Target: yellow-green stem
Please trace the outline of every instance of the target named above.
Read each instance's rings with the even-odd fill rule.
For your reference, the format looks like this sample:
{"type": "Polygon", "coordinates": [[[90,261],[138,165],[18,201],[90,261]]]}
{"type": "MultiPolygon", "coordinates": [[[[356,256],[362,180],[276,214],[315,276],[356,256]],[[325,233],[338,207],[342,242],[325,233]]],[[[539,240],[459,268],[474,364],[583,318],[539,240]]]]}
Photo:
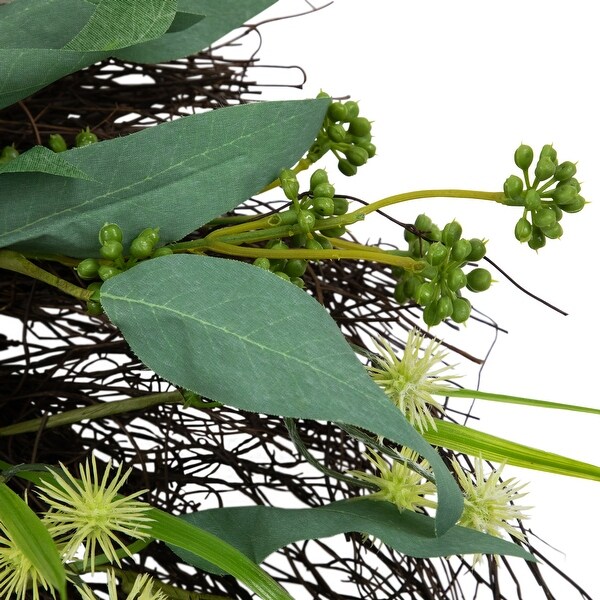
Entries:
{"type": "Polygon", "coordinates": [[[83,301],[88,301],[92,295],[90,291],[70,283],[50,273],[39,267],[30,261],[21,254],[10,250],[0,250],[0,267],[9,270],[23,274],[46,283],[61,290],[62,291],[83,301]]]}

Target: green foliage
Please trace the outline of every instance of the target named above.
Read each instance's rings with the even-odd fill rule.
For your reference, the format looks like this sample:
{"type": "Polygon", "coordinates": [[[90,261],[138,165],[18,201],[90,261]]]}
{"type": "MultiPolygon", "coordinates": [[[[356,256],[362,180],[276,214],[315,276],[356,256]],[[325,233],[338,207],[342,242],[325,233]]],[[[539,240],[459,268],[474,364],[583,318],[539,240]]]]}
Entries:
{"type": "Polygon", "coordinates": [[[79,179],[91,181],[92,179],[88,174],[73,164],[66,158],[65,154],[58,154],[42,146],[36,146],[4,162],[0,158],[0,174],[19,173],[43,173],[50,175],[75,179],[79,179]]]}

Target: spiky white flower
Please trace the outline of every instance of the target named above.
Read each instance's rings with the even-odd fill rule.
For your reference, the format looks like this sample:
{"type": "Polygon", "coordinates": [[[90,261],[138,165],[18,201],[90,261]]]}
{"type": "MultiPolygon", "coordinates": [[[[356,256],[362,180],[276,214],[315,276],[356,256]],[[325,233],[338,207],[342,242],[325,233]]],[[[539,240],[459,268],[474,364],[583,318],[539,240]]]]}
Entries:
{"type": "MultiPolygon", "coordinates": [[[[167,596],[161,591],[153,591],[153,581],[148,574],[142,574],[137,576],[131,590],[125,600],[167,600],[167,596]]],[[[109,600],[118,600],[118,596],[115,573],[112,570],[108,572],[108,588],[109,600]]],[[[88,586],[77,587],[83,600],[99,600],[88,586]]]]}
{"type": "Polygon", "coordinates": [[[413,511],[421,507],[434,508],[438,505],[435,501],[424,497],[436,493],[436,485],[424,479],[423,475],[410,468],[407,462],[416,464],[421,470],[428,470],[429,465],[426,460],[419,461],[419,455],[408,448],[403,448],[398,454],[398,460],[392,460],[391,467],[383,457],[372,450],[366,457],[373,466],[379,471],[378,475],[361,471],[349,471],[349,473],[358,479],[376,485],[380,490],[372,493],[369,498],[391,502],[401,511],[406,509],[413,511]]]}
{"type": "Polygon", "coordinates": [[[62,473],[52,471],[56,483],[45,482],[39,486],[41,490],[40,497],[49,504],[50,508],[44,519],[52,536],[64,542],[64,558],[68,560],[74,557],[80,545],[85,544],[83,560],[84,570],[91,562],[91,571],[94,572],[97,545],[110,561],[121,564],[115,549],[115,543],[130,556],[132,555],[117,534],[124,534],[135,539],[143,539],[148,537],[149,521],[153,520],[145,514],[152,506],[133,499],[145,491],[136,492],[126,497],[118,497],[118,492],[131,472],[131,468],[121,476],[122,465],[119,465],[113,479],[109,482],[111,467],[107,466],[100,481],[94,456],[91,461],[86,461],[85,468],[80,465],[79,472],[81,481],[76,480],[61,463],[62,473]]]}
{"type": "Polygon", "coordinates": [[[39,600],[39,587],[48,591],[55,597],[54,590],[44,576],[15,543],[1,521],[0,523],[0,598],[15,598],[19,600],[24,600],[30,591],[34,600],[39,600]]]}
{"type": "Polygon", "coordinates": [[[433,398],[431,394],[442,394],[447,386],[441,381],[458,377],[448,373],[453,367],[442,363],[447,353],[438,352],[441,343],[435,340],[431,341],[425,349],[420,351],[425,337],[413,329],[408,334],[402,359],[398,359],[389,343],[385,339],[372,340],[380,355],[373,366],[369,366],[368,370],[371,377],[402,412],[410,423],[421,432],[427,429],[437,430],[431,411],[431,406],[443,414],[443,407],[433,398]],[[442,367],[434,368],[441,363],[442,367]]]}

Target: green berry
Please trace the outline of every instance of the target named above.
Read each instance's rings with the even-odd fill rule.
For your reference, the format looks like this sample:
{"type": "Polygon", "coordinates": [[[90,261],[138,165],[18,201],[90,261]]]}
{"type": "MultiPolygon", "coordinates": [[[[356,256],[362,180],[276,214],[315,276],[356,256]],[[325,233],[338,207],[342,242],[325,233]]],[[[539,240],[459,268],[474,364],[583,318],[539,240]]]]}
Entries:
{"type": "Polygon", "coordinates": [[[563,229],[560,223],[556,222],[553,226],[547,227],[542,228],[542,231],[546,238],[553,239],[557,239],[561,237],[563,233],[563,229]]]}
{"type": "Polygon", "coordinates": [[[101,245],[110,242],[114,241],[118,242],[122,242],[122,232],[120,228],[117,224],[111,223],[105,223],[102,227],[99,232],[98,238],[101,245]]]}
{"type": "Polygon", "coordinates": [[[92,144],[98,142],[98,138],[94,133],[90,131],[89,126],[84,130],[80,131],[76,136],[75,141],[75,146],[78,148],[87,146],[92,144]]]}
{"type": "Polygon", "coordinates": [[[359,113],[359,107],[357,102],[349,100],[349,101],[345,102],[344,105],[346,109],[346,114],[345,121],[350,121],[358,117],[359,113]]]}
{"type": "Polygon", "coordinates": [[[364,165],[367,161],[369,157],[366,150],[358,146],[351,146],[345,153],[347,160],[352,164],[358,167],[364,165]]]}
{"type": "Polygon", "coordinates": [[[403,289],[405,294],[408,298],[412,298],[416,300],[418,290],[420,286],[421,282],[417,277],[407,275],[404,280],[403,289]]]}
{"type": "Polygon", "coordinates": [[[14,145],[6,146],[4,147],[0,155],[0,158],[3,159],[3,162],[8,162],[18,157],[20,153],[14,145]]]}
{"type": "Polygon", "coordinates": [[[522,201],[523,181],[519,177],[514,175],[510,175],[507,179],[504,184],[504,193],[506,197],[515,202],[522,201]]]}
{"type": "Polygon", "coordinates": [[[315,239],[308,239],[305,246],[307,250],[321,250],[324,248],[323,247],[320,242],[315,239]]]}
{"type": "Polygon", "coordinates": [[[409,250],[412,256],[416,258],[423,258],[428,252],[430,247],[430,243],[421,238],[415,237],[409,242],[409,250]]]}
{"type": "Polygon", "coordinates": [[[284,271],[288,276],[293,277],[301,277],[305,273],[307,266],[307,261],[303,259],[289,259],[285,266],[284,271]]]}
{"type": "Polygon", "coordinates": [[[536,178],[540,181],[544,181],[549,179],[554,176],[556,170],[556,166],[552,159],[548,156],[542,156],[539,160],[536,166],[535,170],[535,174],[536,178]]]}
{"type": "Polygon", "coordinates": [[[443,263],[446,259],[448,255],[448,250],[446,246],[440,242],[436,242],[431,244],[427,252],[426,258],[429,263],[433,266],[437,266],[443,263]]]}
{"type": "Polygon", "coordinates": [[[542,229],[547,228],[553,227],[557,222],[556,215],[552,209],[543,205],[539,210],[533,211],[532,216],[532,221],[534,225],[542,229]]]}
{"type": "Polygon", "coordinates": [[[467,299],[463,298],[456,298],[453,302],[452,320],[457,323],[462,323],[467,321],[470,315],[471,311],[471,304],[467,299]]]}
{"type": "Polygon", "coordinates": [[[425,214],[420,214],[415,221],[415,228],[424,233],[427,233],[431,231],[433,224],[431,219],[425,214]]]}
{"type": "Polygon", "coordinates": [[[376,147],[373,143],[369,142],[365,142],[367,143],[362,143],[358,144],[360,147],[367,151],[367,154],[369,158],[373,158],[376,154],[376,147]]]}
{"type": "Polygon", "coordinates": [[[516,166],[526,172],[533,162],[534,154],[533,150],[530,146],[522,144],[516,150],[514,155],[514,159],[516,166]]]}
{"type": "Polygon", "coordinates": [[[552,197],[556,203],[560,206],[567,205],[574,201],[578,193],[575,187],[571,185],[558,185],[552,192],[552,197]]]}
{"type": "Polygon", "coordinates": [[[291,283],[302,289],[305,287],[305,284],[302,278],[298,277],[291,277],[290,280],[291,283]]]}
{"type": "Polygon", "coordinates": [[[144,238],[150,241],[153,246],[157,244],[159,240],[159,228],[146,228],[136,237],[140,238],[144,238]]]}
{"type": "Polygon", "coordinates": [[[456,221],[451,222],[446,224],[442,231],[442,241],[446,246],[450,247],[454,245],[460,238],[462,234],[462,228],[460,224],[456,221]]]}
{"type": "Polygon", "coordinates": [[[437,302],[433,302],[427,305],[423,311],[423,319],[426,324],[430,327],[438,325],[442,319],[438,315],[437,306],[437,302]]]}
{"type": "Polygon", "coordinates": [[[315,212],[322,216],[333,216],[335,208],[334,199],[327,197],[316,197],[313,202],[313,208],[315,212]]]}
{"type": "Polygon", "coordinates": [[[315,236],[315,238],[321,246],[321,248],[327,250],[331,250],[333,247],[332,243],[331,243],[327,237],[323,236],[315,236]]]}
{"type": "Polygon", "coordinates": [[[327,115],[333,122],[345,121],[347,120],[348,112],[346,106],[340,102],[335,102],[330,104],[327,111],[327,115]]]}
{"type": "Polygon", "coordinates": [[[436,315],[441,321],[451,316],[453,312],[453,304],[452,299],[448,296],[441,296],[437,303],[436,315]]]}
{"type": "Polygon", "coordinates": [[[116,260],[122,256],[123,246],[120,242],[116,241],[108,241],[102,245],[100,249],[100,253],[103,258],[109,260],[116,260]]]}
{"type": "Polygon", "coordinates": [[[81,279],[94,279],[97,277],[99,268],[99,263],[96,259],[92,258],[88,258],[81,261],[78,265],[76,269],[78,274],[81,279]]]}
{"type": "Polygon", "coordinates": [[[86,306],[87,314],[91,316],[100,316],[103,312],[102,305],[98,302],[93,300],[86,301],[86,306]]]}
{"type": "Polygon", "coordinates": [[[307,245],[308,238],[307,234],[303,233],[299,233],[291,237],[290,242],[290,246],[293,248],[303,248],[307,245]]]}
{"type": "Polygon", "coordinates": [[[486,291],[490,287],[492,280],[491,273],[487,269],[481,268],[475,268],[467,274],[467,286],[470,291],[475,292],[479,292],[486,291]]]}
{"type": "Polygon", "coordinates": [[[451,258],[460,264],[464,263],[470,255],[472,250],[472,246],[470,241],[465,239],[459,239],[453,246],[451,252],[451,258]]]}
{"type": "Polygon", "coordinates": [[[395,286],[393,294],[396,301],[399,305],[405,304],[408,298],[404,291],[404,281],[399,281],[395,286]]]}
{"type": "Polygon", "coordinates": [[[322,90],[320,90],[316,97],[318,99],[330,99],[331,97],[329,94],[322,90]]]}
{"type": "Polygon", "coordinates": [[[164,256],[172,255],[173,254],[173,250],[166,246],[162,246],[164,247],[157,248],[152,254],[152,258],[156,258],[164,256]]]}
{"type": "Polygon", "coordinates": [[[333,197],[334,207],[334,212],[333,214],[338,216],[343,215],[347,213],[349,208],[349,201],[345,198],[333,197]]]}
{"type": "Polygon", "coordinates": [[[343,143],[346,138],[346,131],[342,125],[338,123],[330,126],[327,129],[327,134],[330,140],[335,143],[343,143]]]}
{"type": "Polygon", "coordinates": [[[524,200],[524,204],[525,208],[529,211],[533,211],[539,209],[541,206],[541,199],[540,195],[537,191],[533,189],[529,189],[525,194],[524,200]]]}
{"type": "Polygon", "coordinates": [[[91,296],[90,300],[97,302],[101,301],[100,300],[100,291],[102,284],[102,282],[97,282],[97,281],[88,285],[87,288],[88,291],[92,292],[92,296],[91,296]]]}
{"type": "Polygon", "coordinates": [[[557,159],[557,153],[556,151],[551,144],[548,144],[544,145],[540,153],[540,158],[548,157],[554,163],[557,159]]]}
{"type": "Polygon", "coordinates": [[[338,168],[340,172],[344,175],[349,177],[355,175],[357,172],[357,167],[350,162],[346,159],[341,159],[338,163],[338,168]]]}
{"type": "Polygon", "coordinates": [[[154,245],[149,237],[141,237],[139,236],[131,242],[129,249],[129,254],[136,259],[141,260],[149,257],[152,253],[154,245]]]}
{"type": "Polygon", "coordinates": [[[537,251],[539,249],[545,246],[546,242],[546,237],[539,227],[534,226],[532,229],[532,233],[531,237],[528,242],[530,248],[537,251]]]}
{"type": "Polygon", "coordinates": [[[280,185],[286,197],[290,200],[296,200],[298,196],[299,190],[299,183],[297,179],[296,175],[294,171],[290,169],[282,169],[279,176],[280,185]]]}
{"type": "Polygon", "coordinates": [[[521,217],[517,222],[515,226],[514,234],[517,240],[522,243],[527,242],[531,238],[532,230],[532,226],[530,222],[525,217],[521,217]]]}
{"type": "Polygon", "coordinates": [[[467,261],[472,262],[476,262],[480,260],[484,257],[486,253],[486,249],[485,244],[481,239],[473,238],[469,240],[471,244],[471,251],[468,257],[467,256],[467,261]]]}
{"type": "Polygon", "coordinates": [[[288,245],[286,243],[279,239],[272,239],[274,240],[269,240],[266,245],[266,248],[270,249],[279,250],[283,250],[288,249],[288,245]]]}
{"type": "Polygon", "coordinates": [[[116,267],[107,265],[101,265],[98,269],[98,276],[104,281],[105,281],[121,273],[122,271],[116,267]]]}
{"type": "Polygon", "coordinates": [[[314,228],[316,220],[315,216],[313,212],[308,210],[301,210],[298,212],[297,223],[299,228],[302,233],[307,233],[311,232],[314,228]]]}
{"type": "Polygon", "coordinates": [[[320,183],[329,183],[328,179],[328,175],[325,169],[316,169],[312,174],[310,178],[310,187],[311,193],[320,183]]]}
{"type": "Polygon", "coordinates": [[[577,169],[575,164],[569,161],[566,161],[557,166],[554,176],[557,180],[561,181],[565,181],[573,177],[576,173],[577,169]]]}
{"type": "Polygon", "coordinates": [[[561,206],[562,210],[568,213],[576,213],[582,210],[586,203],[585,199],[581,195],[577,195],[573,201],[565,205],[561,206]]]}
{"type": "Polygon", "coordinates": [[[464,272],[461,268],[456,267],[452,269],[447,273],[446,278],[446,284],[451,291],[455,292],[467,285],[467,278],[464,272]]]}
{"type": "Polygon", "coordinates": [[[339,237],[343,236],[346,232],[346,229],[344,225],[340,225],[338,226],[330,227],[321,231],[321,233],[323,233],[330,237],[339,237]]]}
{"type": "Polygon", "coordinates": [[[49,139],[48,145],[51,150],[57,153],[65,151],[68,149],[67,144],[65,140],[61,134],[50,134],[49,139]]]}
{"type": "Polygon", "coordinates": [[[326,197],[333,198],[335,193],[335,189],[333,185],[329,183],[321,183],[315,187],[312,191],[313,197],[326,197]]]}
{"type": "Polygon", "coordinates": [[[429,304],[436,299],[437,293],[437,289],[434,283],[428,282],[424,282],[417,287],[415,294],[415,299],[420,305],[425,306],[429,304]]]}
{"type": "Polygon", "coordinates": [[[362,137],[369,135],[371,132],[371,124],[367,118],[363,117],[357,117],[350,120],[348,130],[352,135],[362,137]]]}
{"type": "Polygon", "coordinates": [[[290,277],[285,272],[278,270],[279,271],[274,271],[274,274],[283,279],[286,281],[290,282],[290,277]]]}

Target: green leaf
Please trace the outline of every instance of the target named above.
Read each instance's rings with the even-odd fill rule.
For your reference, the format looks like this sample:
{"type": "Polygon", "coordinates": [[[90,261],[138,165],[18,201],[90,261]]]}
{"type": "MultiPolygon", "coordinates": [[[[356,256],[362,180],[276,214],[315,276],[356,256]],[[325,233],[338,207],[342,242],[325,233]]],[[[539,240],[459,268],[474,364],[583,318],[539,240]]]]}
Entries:
{"type": "Polygon", "coordinates": [[[4,483],[0,481],[0,520],[8,535],[15,545],[31,563],[48,583],[60,592],[62,598],[66,598],[66,575],[56,545],[42,522],[23,500],[4,483]]]}
{"type": "MultiPolygon", "coordinates": [[[[180,518],[229,542],[256,563],[259,564],[275,551],[297,541],[325,538],[342,533],[356,532],[375,536],[400,553],[415,557],[426,558],[464,554],[492,554],[517,556],[529,560],[535,560],[532,555],[516,544],[460,526],[455,526],[442,536],[435,536],[434,518],[408,511],[399,512],[395,506],[387,502],[380,502],[365,498],[339,501],[319,508],[286,509],[264,506],[251,506],[213,509],[187,514],[180,518]]],[[[213,573],[222,574],[209,563],[198,559],[190,553],[172,546],[173,551],[189,564],[213,573]]]]}
{"type": "Polygon", "coordinates": [[[313,141],[324,117],[328,104],[327,99],[252,104],[221,109],[187,117],[146,129],[128,136],[69,150],[60,154],[70,164],[89,175],[94,181],[50,177],[40,174],[6,174],[0,178],[0,247],[12,246],[23,251],[65,254],[81,258],[98,255],[97,232],[105,222],[116,222],[122,227],[126,244],[146,227],[160,227],[161,242],[177,241],[210,220],[233,208],[277,178],[280,169],[296,162],[313,141]]]}
{"type": "Polygon", "coordinates": [[[183,30],[170,31],[158,39],[125,49],[116,53],[116,57],[128,61],[143,63],[153,63],[166,62],[194,54],[205,49],[211,44],[232,30],[240,26],[249,19],[274,4],[276,0],[221,0],[217,3],[213,0],[179,0],[178,10],[184,13],[203,15],[204,19],[196,24],[183,30]]]}
{"type": "Polygon", "coordinates": [[[224,572],[232,575],[265,600],[291,600],[291,598],[280,585],[258,566],[237,549],[213,534],[188,523],[181,519],[157,509],[152,509],[147,515],[155,520],[150,523],[149,535],[168,544],[185,550],[187,555],[198,561],[198,556],[220,568],[220,572],[224,572]]]}
{"type": "Polygon", "coordinates": [[[83,52],[116,50],[151,40],[159,37],[167,31],[175,16],[177,5],[177,0],[102,0],[98,5],[92,16],[79,33],[65,45],[65,49],[83,52]]]}
{"type": "Polygon", "coordinates": [[[64,156],[65,153],[56,153],[43,146],[35,146],[7,163],[0,164],[0,175],[4,173],[14,173],[29,172],[44,173],[64,177],[79,179],[91,180],[91,178],[84,172],[70,163],[64,156]]]}
{"type": "Polygon", "coordinates": [[[167,380],[216,401],[246,410],[297,418],[337,421],[361,427],[411,448],[428,460],[435,472],[440,507],[436,516],[440,535],[456,523],[462,511],[462,494],[438,455],[410,425],[381,389],[372,381],[329,315],[314,299],[297,287],[262,269],[233,260],[187,255],[172,255],[144,262],[124,273],[105,282],[101,289],[101,302],[111,321],[118,326],[133,350],[145,364],[167,380]]]}
{"type": "Polygon", "coordinates": [[[429,430],[424,433],[424,437],[432,444],[492,461],[497,462],[504,462],[516,466],[558,474],[600,481],[600,467],[534,448],[469,428],[462,425],[436,419],[437,431],[429,430]]]}

